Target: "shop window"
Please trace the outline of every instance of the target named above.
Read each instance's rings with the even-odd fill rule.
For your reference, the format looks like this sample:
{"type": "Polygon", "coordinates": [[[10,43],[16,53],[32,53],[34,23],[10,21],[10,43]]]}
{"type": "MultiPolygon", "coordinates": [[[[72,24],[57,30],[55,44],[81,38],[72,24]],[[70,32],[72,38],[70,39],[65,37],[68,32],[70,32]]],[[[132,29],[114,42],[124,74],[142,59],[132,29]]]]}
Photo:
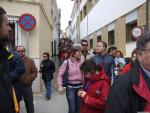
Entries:
{"type": "Polygon", "coordinates": [[[108,45],[111,46],[109,45],[114,45],[115,43],[114,30],[112,30],[108,32],[108,45]]]}
{"type": "Polygon", "coordinates": [[[90,39],[90,49],[93,49],[93,39],[90,39]]]}
{"type": "Polygon", "coordinates": [[[101,35],[100,35],[98,36],[97,37],[97,42],[101,41],[101,35]]]}
{"type": "Polygon", "coordinates": [[[126,42],[131,42],[135,41],[135,40],[132,35],[131,32],[132,29],[137,26],[137,21],[133,21],[133,22],[126,24],[126,42]]]}

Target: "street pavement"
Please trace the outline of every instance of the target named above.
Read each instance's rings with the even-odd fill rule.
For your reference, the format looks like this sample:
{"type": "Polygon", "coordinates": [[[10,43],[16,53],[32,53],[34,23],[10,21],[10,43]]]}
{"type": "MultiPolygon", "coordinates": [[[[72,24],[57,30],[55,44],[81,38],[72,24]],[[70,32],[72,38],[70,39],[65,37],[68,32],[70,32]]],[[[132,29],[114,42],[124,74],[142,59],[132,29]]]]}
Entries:
{"type": "MultiPolygon", "coordinates": [[[[52,91],[51,100],[47,101],[45,98],[45,97],[44,93],[36,94],[34,94],[34,99],[35,113],[67,113],[68,109],[67,102],[65,95],[66,94],[60,95],[59,95],[57,91],[53,88],[52,91]]],[[[20,112],[21,113],[26,113],[25,104],[24,106],[24,101],[22,101],[20,107],[21,105],[20,112]]]]}
{"type": "MultiPolygon", "coordinates": [[[[51,98],[48,102],[45,97],[45,92],[40,93],[38,94],[34,94],[34,101],[35,113],[67,113],[68,111],[68,107],[66,98],[65,93],[63,95],[59,95],[57,91],[56,78],[56,76],[54,76],[54,79],[52,81],[52,89],[51,98]]],[[[27,113],[26,110],[24,103],[24,101],[21,101],[20,106],[20,113],[27,113]]],[[[59,67],[58,58],[56,57],[54,57],[52,58],[55,63],[56,67],[56,74],[57,72],[59,67]]]]}

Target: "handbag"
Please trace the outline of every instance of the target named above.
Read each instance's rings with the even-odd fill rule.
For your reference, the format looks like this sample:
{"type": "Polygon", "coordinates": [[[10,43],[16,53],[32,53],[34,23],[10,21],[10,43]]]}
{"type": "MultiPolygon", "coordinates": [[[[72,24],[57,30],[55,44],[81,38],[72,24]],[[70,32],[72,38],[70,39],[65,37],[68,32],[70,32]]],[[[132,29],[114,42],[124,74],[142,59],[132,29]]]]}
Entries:
{"type": "Polygon", "coordinates": [[[63,87],[67,87],[68,83],[68,76],[69,64],[67,59],[67,64],[66,69],[63,76],[62,81],[62,85],[63,87]]]}

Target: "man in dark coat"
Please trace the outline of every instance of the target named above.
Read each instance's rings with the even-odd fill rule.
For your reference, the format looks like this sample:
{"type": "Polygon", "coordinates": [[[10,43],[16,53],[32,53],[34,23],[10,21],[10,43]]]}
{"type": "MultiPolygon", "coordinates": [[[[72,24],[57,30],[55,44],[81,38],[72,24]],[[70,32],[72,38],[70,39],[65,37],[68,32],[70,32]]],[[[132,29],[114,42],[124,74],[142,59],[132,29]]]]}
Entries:
{"type": "Polygon", "coordinates": [[[23,74],[25,71],[25,69],[22,58],[18,55],[18,53],[12,50],[10,50],[10,52],[11,54],[12,52],[11,57],[9,61],[9,76],[11,80],[11,81],[16,93],[18,103],[21,101],[22,97],[21,90],[21,86],[22,86],[20,82],[20,79],[23,74]]]}
{"type": "Polygon", "coordinates": [[[117,80],[114,84],[111,90],[106,109],[106,112],[104,113],[141,113],[149,113],[150,111],[150,33],[146,33],[137,40],[137,61],[135,61],[133,68],[132,68],[126,73],[117,80]]]}
{"type": "Polygon", "coordinates": [[[55,71],[55,65],[53,61],[48,58],[50,57],[49,53],[45,52],[44,54],[43,52],[43,58],[44,58],[42,62],[41,61],[40,69],[40,73],[42,73],[42,78],[44,82],[46,90],[46,96],[47,100],[50,100],[51,94],[51,81],[53,78],[53,74],[55,71]]]}
{"type": "Polygon", "coordinates": [[[5,43],[7,42],[8,38],[8,32],[10,28],[8,24],[8,16],[7,18],[5,10],[1,7],[0,8],[0,113],[16,113],[15,108],[14,100],[13,95],[12,85],[10,80],[8,76],[9,74],[9,67],[8,60],[11,54],[5,49],[4,44],[5,43]]]}

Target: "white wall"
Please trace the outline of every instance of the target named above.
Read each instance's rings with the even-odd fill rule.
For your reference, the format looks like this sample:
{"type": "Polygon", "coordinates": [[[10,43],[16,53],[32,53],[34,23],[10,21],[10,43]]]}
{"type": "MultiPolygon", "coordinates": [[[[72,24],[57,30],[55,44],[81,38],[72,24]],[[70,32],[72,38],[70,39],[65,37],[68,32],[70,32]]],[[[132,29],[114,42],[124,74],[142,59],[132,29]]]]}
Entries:
{"type": "Polygon", "coordinates": [[[87,17],[87,15],[82,22],[80,24],[80,39],[81,39],[85,38],[88,34],[88,32],[87,29],[88,31],[87,26],[87,21],[88,23],[87,19],[88,21],[87,17]]]}
{"type": "Polygon", "coordinates": [[[86,18],[84,18],[82,22],[80,24],[80,28],[81,32],[80,33],[80,37],[81,39],[94,32],[98,30],[104,26],[114,21],[118,18],[130,12],[135,9],[147,1],[145,0],[99,0],[99,1],[93,8],[89,13],[86,18]],[[88,23],[88,33],[86,33],[87,25],[86,23],[88,23]]]}
{"type": "Polygon", "coordinates": [[[130,57],[132,52],[136,47],[136,42],[132,42],[127,44],[126,45],[126,56],[125,54],[126,57],[130,57]]]}
{"type": "Polygon", "coordinates": [[[77,27],[76,25],[77,21],[77,16],[78,15],[74,14],[74,18],[72,18],[71,22],[72,20],[71,27],[71,38],[72,40],[76,38],[77,32],[76,26],[77,27]]]}

